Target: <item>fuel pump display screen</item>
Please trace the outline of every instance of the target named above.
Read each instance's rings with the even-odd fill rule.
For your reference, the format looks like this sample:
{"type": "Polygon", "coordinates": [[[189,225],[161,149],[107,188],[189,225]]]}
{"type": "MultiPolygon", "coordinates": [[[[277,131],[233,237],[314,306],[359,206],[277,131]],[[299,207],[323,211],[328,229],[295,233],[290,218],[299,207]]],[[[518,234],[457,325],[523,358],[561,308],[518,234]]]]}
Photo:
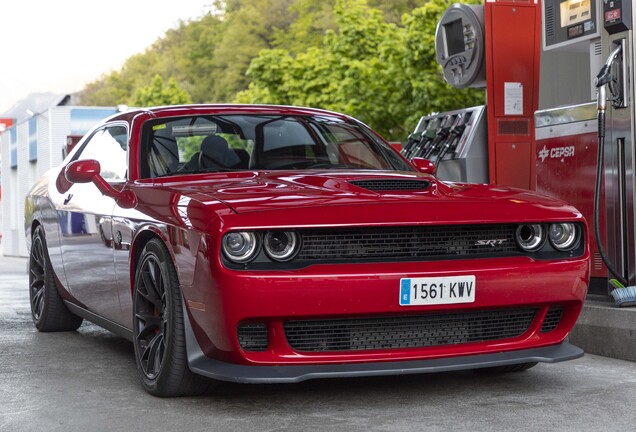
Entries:
{"type": "MultiPolygon", "coordinates": [[[[599,17],[599,5],[604,0],[545,0],[542,2],[543,36],[543,49],[548,50],[566,46],[590,39],[599,37],[602,26],[598,25],[599,17]]],[[[609,2],[616,0],[606,0],[609,2]]]]}
{"type": "Polygon", "coordinates": [[[582,24],[580,24],[568,28],[568,39],[570,39],[582,36],[584,33],[584,29],[582,24]]]}
{"type": "Polygon", "coordinates": [[[591,0],[567,0],[560,3],[561,28],[569,27],[573,25],[590,19],[591,15],[591,0]]]}
{"type": "Polygon", "coordinates": [[[465,50],[464,36],[463,31],[463,27],[461,19],[459,19],[443,25],[446,45],[447,56],[452,56],[461,53],[465,50]]]}

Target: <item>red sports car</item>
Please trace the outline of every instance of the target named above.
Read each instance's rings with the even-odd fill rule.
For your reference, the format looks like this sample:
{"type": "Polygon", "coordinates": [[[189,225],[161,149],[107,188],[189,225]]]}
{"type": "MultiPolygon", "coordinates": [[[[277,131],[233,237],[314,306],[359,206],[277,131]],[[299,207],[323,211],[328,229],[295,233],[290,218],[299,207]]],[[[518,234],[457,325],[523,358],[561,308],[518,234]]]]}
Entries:
{"type": "Polygon", "coordinates": [[[582,351],[564,341],[582,309],[589,277],[589,251],[585,240],[586,224],[579,211],[565,203],[525,191],[493,186],[444,183],[435,178],[427,161],[406,162],[385,140],[356,120],[341,114],[313,109],[274,106],[204,105],[143,109],[117,114],[92,129],[63,162],[36,183],[26,200],[27,241],[30,249],[30,293],[33,321],[39,331],[73,331],[86,319],[132,341],[143,388],[155,395],[166,396],[194,393],[219,380],[249,383],[285,383],[320,378],[422,373],[474,368],[510,371],[527,369],[538,362],[555,362],[581,357],[582,351]]]}

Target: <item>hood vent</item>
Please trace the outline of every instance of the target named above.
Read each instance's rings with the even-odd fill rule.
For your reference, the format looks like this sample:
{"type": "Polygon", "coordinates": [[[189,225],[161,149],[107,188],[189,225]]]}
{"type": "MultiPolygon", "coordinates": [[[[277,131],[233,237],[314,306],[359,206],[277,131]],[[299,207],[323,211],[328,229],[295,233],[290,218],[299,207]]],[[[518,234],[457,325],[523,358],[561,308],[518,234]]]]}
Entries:
{"type": "Polygon", "coordinates": [[[364,180],[350,181],[350,183],[361,188],[376,192],[385,191],[422,191],[428,189],[430,186],[430,182],[426,180],[396,179],[372,179],[370,180],[364,180]]]}

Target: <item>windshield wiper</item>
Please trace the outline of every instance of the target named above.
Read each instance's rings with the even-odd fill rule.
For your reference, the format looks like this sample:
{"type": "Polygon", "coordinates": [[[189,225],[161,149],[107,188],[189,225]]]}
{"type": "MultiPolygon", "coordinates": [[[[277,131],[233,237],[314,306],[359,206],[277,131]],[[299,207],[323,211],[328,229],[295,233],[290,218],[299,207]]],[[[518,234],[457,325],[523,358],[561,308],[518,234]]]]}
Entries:
{"type": "Polygon", "coordinates": [[[176,175],[191,174],[209,173],[224,172],[237,171],[236,169],[228,168],[224,168],[218,167],[220,168],[193,169],[189,170],[180,170],[175,172],[171,172],[157,176],[155,177],[163,177],[176,175]]]}
{"type": "Polygon", "coordinates": [[[336,164],[329,162],[318,162],[305,167],[308,169],[324,168],[333,169],[361,169],[360,167],[344,164],[336,164]]]}

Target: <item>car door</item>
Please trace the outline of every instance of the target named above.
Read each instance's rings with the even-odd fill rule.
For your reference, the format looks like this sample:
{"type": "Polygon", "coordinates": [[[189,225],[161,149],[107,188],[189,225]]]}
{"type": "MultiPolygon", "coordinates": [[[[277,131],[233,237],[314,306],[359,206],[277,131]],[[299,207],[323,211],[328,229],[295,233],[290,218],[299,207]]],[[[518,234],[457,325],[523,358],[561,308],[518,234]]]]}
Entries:
{"type": "MultiPolygon", "coordinates": [[[[102,195],[93,183],[80,184],[76,183],[69,188],[65,195],[59,211],[59,216],[61,227],[61,243],[62,259],[69,289],[72,295],[90,311],[109,320],[117,322],[120,315],[120,305],[117,289],[113,252],[112,213],[116,204],[112,198],[102,195]]],[[[74,159],[79,160],[95,159],[100,163],[102,177],[113,187],[120,190],[126,182],[128,137],[127,128],[124,124],[104,127],[93,134],[74,159]]]]}

